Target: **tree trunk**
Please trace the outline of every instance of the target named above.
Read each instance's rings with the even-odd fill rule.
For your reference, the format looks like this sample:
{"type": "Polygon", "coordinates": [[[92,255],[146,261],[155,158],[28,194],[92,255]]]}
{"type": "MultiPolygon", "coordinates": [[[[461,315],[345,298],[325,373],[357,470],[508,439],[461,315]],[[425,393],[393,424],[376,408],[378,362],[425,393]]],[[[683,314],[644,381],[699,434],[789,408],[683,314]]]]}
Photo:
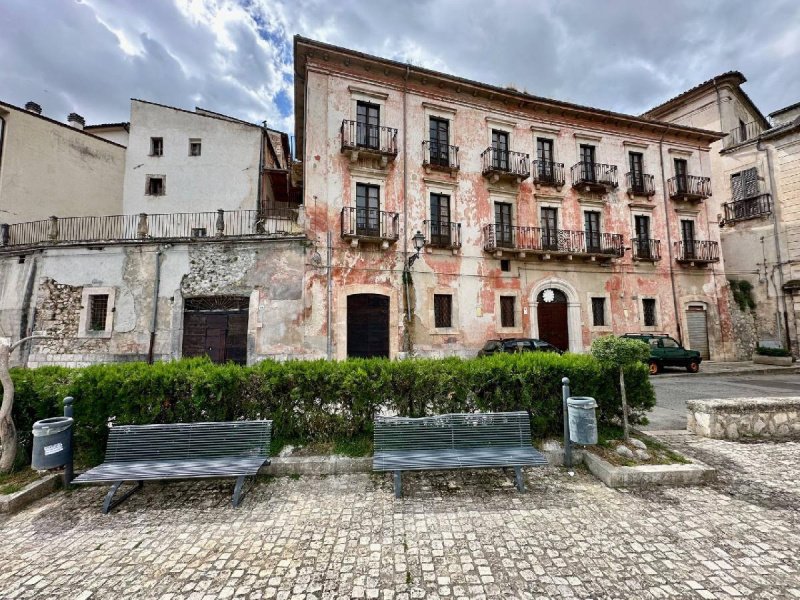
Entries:
{"type": "Polygon", "coordinates": [[[623,423],[624,437],[625,441],[630,440],[629,435],[628,412],[626,392],[624,377],[624,371],[622,366],[620,366],[619,373],[623,415],[623,423]]]}
{"type": "Polygon", "coordinates": [[[10,473],[15,463],[17,451],[17,433],[12,418],[12,410],[15,392],[14,385],[10,375],[9,362],[11,347],[0,343],[0,382],[3,388],[2,404],[0,406],[0,474],[10,473]]]}

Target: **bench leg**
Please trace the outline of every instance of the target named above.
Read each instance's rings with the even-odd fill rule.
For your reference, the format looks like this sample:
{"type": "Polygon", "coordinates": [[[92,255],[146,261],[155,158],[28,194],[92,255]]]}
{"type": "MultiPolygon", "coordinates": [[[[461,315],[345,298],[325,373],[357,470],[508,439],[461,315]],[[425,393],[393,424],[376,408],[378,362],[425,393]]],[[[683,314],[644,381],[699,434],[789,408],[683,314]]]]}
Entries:
{"type": "Polygon", "coordinates": [[[243,497],[242,493],[245,476],[243,475],[237,477],[233,495],[232,502],[233,507],[238,507],[243,497]]]}
{"type": "Polygon", "coordinates": [[[143,487],[143,481],[136,481],[136,486],[115,500],[113,500],[114,496],[124,482],[122,481],[117,481],[112,486],[105,498],[102,509],[103,514],[108,514],[110,510],[117,506],[137,491],[143,487]]]}
{"type": "Polygon", "coordinates": [[[402,475],[401,471],[397,470],[398,471],[394,471],[394,486],[395,498],[402,498],[402,475]]]}
{"type": "Polygon", "coordinates": [[[525,492],[525,487],[523,478],[522,469],[519,465],[514,467],[515,472],[516,486],[519,492],[525,492]]]}

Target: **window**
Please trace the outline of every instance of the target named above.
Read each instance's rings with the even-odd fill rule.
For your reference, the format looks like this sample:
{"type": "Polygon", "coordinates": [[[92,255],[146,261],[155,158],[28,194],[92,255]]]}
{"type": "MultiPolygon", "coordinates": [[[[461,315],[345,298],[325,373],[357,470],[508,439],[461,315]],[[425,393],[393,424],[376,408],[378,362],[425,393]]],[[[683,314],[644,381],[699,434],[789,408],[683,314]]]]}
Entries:
{"type": "Polygon", "coordinates": [[[605,311],[605,307],[606,299],[603,297],[591,297],[592,306],[593,324],[596,327],[606,326],[605,311]]]}
{"type": "Polygon", "coordinates": [[[685,159],[676,159],[674,161],[674,166],[676,182],[676,191],[680,193],[686,193],[688,190],[688,184],[687,175],[688,171],[687,162],[685,159]]]}
{"type": "Polygon", "coordinates": [[[207,237],[207,229],[205,228],[192,228],[191,233],[191,237],[207,237]]]}
{"type": "Polygon", "coordinates": [[[643,161],[643,153],[631,152],[629,153],[630,165],[631,187],[634,192],[644,192],[643,161]]]}
{"type": "Polygon", "coordinates": [[[492,130],[492,146],[493,150],[492,155],[493,168],[500,170],[508,170],[509,166],[509,156],[508,152],[509,144],[509,133],[497,130],[492,130]]]}
{"type": "Polygon", "coordinates": [[[163,156],[163,138],[159,137],[151,137],[150,142],[150,156],[163,156]]]}
{"type": "Polygon", "coordinates": [[[581,144],[580,147],[581,176],[582,180],[591,182],[595,180],[595,147],[592,145],[581,144]]]}
{"type": "Polygon", "coordinates": [[[681,220],[681,233],[684,250],[684,258],[694,258],[695,252],[695,235],[694,226],[695,224],[693,220],[681,220]]]}
{"type": "Polygon", "coordinates": [[[500,264],[501,262],[501,271],[504,272],[510,272],[511,268],[510,261],[509,259],[501,259],[500,264]]]}
{"type": "Polygon", "coordinates": [[[446,166],[450,166],[449,155],[449,121],[445,119],[435,117],[431,117],[429,125],[430,145],[430,163],[435,165],[446,166]]]}
{"type": "Polygon", "coordinates": [[[513,296],[500,296],[501,320],[501,326],[510,328],[515,326],[515,302],[516,298],[513,296]]]}
{"type": "Polygon", "coordinates": [[[496,245],[503,247],[511,247],[513,243],[512,231],[512,205],[509,203],[495,202],[494,206],[495,210],[495,225],[496,245]]]}
{"type": "Polygon", "coordinates": [[[596,252],[600,250],[601,246],[600,221],[600,212],[596,211],[586,211],[584,214],[584,228],[586,239],[586,249],[591,252],[596,252]]]}
{"type": "Polygon", "coordinates": [[[541,227],[542,243],[543,249],[547,249],[558,250],[558,221],[557,208],[551,207],[542,207],[541,212],[541,227]]]}
{"type": "Polygon", "coordinates": [[[438,193],[432,193],[430,196],[430,243],[435,246],[448,247],[451,245],[450,211],[450,196],[438,193]]]}
{"type": "Polygon", "coordinates": [[[434,306],[435,328],[448,328],[452,327],[452,295],[446,294],[434,294],[434,306]]]}
{"type": "Polygon", "coordinates": [[[675,340],[667,337],[668,338],[662,338],[661,343],[662,347],[669,348],[680,348],[680,344],[675,340]]]}
{"type": "Polygon", "coordinates": [[[758,172],[756,168],[752,168],[732,174],[731,178],[732,200],[736,201],[757,196],[759,192],[759,187],[758,172]]]}
{"type": "Polygon", "coordinates": [[[89,328],[90,331],[104,331],[106,328],[106,323],[108,307],[108,302],[109,296],[105,294],[90,295],[89,328]]]}
{"type": "Polygon", "coordinates": [[[651,298],[646,298],[642,300],[643,312],[643,324],[647,327],[653,327],[657,326],[656,311],[656,300],[651,298]]]}
{"type": "Polygon", "coordinates": [[[147,175],[145,195],[159,196],[165,195],[165,176],[159,176],[147,175]]]}
{"type": "Polygon", "coordinates": [[[197,156],[201,156],[201,140],[196,138],[191,138],[189,141],[189,156],[195,157],[197,156]]]}
{"type": "Polygon", "coordinates": [[[379,186],[358,183],[356,187],[356,234],[364,236],[375,237],[380,237],[380,213],[379,186]]]}
{"type": "Polygon", "coordinates": [[[635,256],[641,258],[650,258],[652,254],[650,240],[650,217],[643,215],[637,215],[634,217],[635,223],[635,237],[632,241],[634,246],[635,256]]]}
{"type": "Polygon", "coordinates": [[[747,140],[747,128],[745,123],[743,120],[739,119],[739,135],[740,137],[739,142],[743,142],[747,140]]]}
{"type": "Polygon", "coordinates": [[[537,138],[538,179],[542,181],[554,181],[554,170],[553,162],[554,158],[553,145],[553,140],[545,138],[537,138]]]}
{"type": "Polygon", "coordinates": [[[373,149],[379,149],[379,139],[380,107],[375,104],[359,101],[357,105],[357,145],[373,149]]]}

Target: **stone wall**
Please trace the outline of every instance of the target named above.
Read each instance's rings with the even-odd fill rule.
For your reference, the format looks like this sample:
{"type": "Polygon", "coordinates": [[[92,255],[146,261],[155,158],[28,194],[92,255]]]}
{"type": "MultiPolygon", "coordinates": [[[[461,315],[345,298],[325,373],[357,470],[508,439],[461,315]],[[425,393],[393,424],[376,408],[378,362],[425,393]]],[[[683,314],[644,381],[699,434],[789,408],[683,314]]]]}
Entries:
{"type": "Polygon", "coordinates": [[[727,287],[726,297],[731,320],[733,336],[733,350],[736,360],[750,360],[752,357],[758,344],[759,336],[758,326],[755,313],[748,310],[742,311],[734,299],[730,286],[727,287]]]}
{"type": "Polygon", "coordinates": [[[694,400],[688,402],[687,428],[697,435],[720,439],[737,440],[751,438],[767,439],[786,438],[800,438],[800,397],[772,397],[770,398],[745,398],[694,400]]]}

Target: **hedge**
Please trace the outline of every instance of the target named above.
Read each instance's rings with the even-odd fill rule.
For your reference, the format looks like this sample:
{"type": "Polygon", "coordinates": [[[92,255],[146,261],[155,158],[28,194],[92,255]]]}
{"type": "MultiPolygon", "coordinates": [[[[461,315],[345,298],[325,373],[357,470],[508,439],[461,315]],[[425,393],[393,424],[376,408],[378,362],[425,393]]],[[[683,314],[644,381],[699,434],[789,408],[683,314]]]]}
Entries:
{"type": "MultiPolygon", "coordinates": [[[[589,355],[528,353],[464,360],[456,358],[391,361],[383,359],[353,359],[345,361],[265,361],[250,367],[214,364],[203,358],[150,365],[143,363],[106,364],[76,369],[57,367],[11,370],[17,391],[14,412],[21,443],[20,462],[30,458],[31,426],[35,420],[61,414],[63,397],[74,396],[76,425],[75,441],[80,460],[89,466],[102,461],[109,423],[141,424],[266,418],[273,419],[275,437],[296,442],[329,442],[371,434],[374,414],[384,413],[417,416],[454,412],[528,410],[535,439],[561,433],[561,377],[570,377],[573,394],[596,397],[600,424],[613,424],[621,417],[617,370],[604,367],[589,355]]],[[[634,423],[656,402],[645,364],[628,367],[625,377],[629,404],[634,423]]]]}

